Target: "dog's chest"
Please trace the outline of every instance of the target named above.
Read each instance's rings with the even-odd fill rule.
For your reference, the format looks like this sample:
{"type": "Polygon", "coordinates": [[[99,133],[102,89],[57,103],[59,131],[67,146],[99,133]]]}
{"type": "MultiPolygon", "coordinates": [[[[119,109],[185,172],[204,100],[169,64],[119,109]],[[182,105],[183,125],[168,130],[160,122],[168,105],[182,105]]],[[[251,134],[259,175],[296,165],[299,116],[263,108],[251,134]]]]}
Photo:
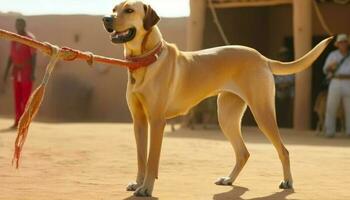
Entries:
{"type": "Polygon", "coordinates": [[[141,68],[142,69],[139,69],[134,71],[130,71],[128,72],[128,76],[129,82],[128,83],[134,88],[140,85],[144,82],[145,74],[146,74],[146,70],[141,68]]]}
{"type": "Polygon", "coordinates": [[[136,79],[134,77],[132,73],[129,73],[129,79],[131,84],[134,85],[136,83],[136,79]]]}

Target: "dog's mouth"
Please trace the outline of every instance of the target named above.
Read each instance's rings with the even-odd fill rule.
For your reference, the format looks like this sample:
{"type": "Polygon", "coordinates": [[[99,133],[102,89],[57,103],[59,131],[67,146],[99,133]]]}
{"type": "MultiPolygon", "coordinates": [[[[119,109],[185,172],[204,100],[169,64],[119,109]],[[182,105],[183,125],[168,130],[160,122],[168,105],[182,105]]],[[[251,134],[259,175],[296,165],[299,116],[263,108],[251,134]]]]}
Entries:
{"type": "Polygon", "coordinates": [[[130,28],[125,31],[120,32],[114,31],[113,31],[111,35],[111,39],[113,43],[125,43],[130,41],[135,38],[136,33],[136,29],[137,28],[133,27],[131,28],[130,28]]]}

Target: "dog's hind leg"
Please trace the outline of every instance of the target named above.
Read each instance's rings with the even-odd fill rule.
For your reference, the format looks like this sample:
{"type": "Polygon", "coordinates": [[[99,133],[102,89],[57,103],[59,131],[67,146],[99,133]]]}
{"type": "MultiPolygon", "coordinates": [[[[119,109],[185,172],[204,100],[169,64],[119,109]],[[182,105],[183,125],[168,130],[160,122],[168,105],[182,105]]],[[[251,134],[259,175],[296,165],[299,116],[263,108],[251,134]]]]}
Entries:
{"type": "Polygon", "coordinates": [[[282,163],[283,169],[284,179],[281,183],[279,187],[282,189],[287,189],[292,188],[292,177],[290,167],[289,152],[285,147],[280,136],[277,124],[274,103],[275,94],[274,85],[272,75],[271,78],[267,80],[265,76],[264,82],[260,82],[251,86],[254,90],[249,91],[247,95],[247,102],[249,106],[260,129],[264,134],[271,142],[277,150],[279,157],[282,163]]]}
{"type": "Polygon", "coordinates": [[[224,92],[219,95],[218,100],[218,117],[219,123],[224,134],[232,145],[235,151],[236,159],[236,163],[234,168],[229,176],[221,178],[214,183],[220,185],[231,185],[235,180],[244,166],[248,159],[250,155],[244,143],[241,133],[241,120],[245,110],[246,110],[246,104],[241,98],[234,94],[226,92],[224,92]]]}

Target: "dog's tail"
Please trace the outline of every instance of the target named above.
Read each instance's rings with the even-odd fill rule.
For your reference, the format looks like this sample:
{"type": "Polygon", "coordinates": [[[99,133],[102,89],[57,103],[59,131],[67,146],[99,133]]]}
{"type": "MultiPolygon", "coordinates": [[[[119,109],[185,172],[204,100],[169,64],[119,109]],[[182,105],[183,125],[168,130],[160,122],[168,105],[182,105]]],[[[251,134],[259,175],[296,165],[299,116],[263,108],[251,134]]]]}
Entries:
{"type": "Polygon", "coordinates": [[[324,50],[331,41],[332,41],[333,37],[328,37],[330,38],[325,39],[322,41],[315,47],[305,55],[297,60],[290,62],[282,62],[274,60],[268,59],[268,62],[271,68],[273,74],[278,75],[287,75],[297,73],[309,67],[319,56],[324,50]]]}

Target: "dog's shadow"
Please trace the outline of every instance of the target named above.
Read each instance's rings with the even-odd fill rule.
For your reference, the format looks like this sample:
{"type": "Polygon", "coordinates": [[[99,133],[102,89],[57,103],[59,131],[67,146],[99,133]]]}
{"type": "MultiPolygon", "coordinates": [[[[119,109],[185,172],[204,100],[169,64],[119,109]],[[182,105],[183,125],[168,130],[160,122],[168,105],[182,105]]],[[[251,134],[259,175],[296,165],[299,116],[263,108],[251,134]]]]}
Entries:
{"type": "MultiPolygon", "coordinates": [[[[293,189],[288,190],[284,190],[280,192],[277,192],[273,194],[266,196],[248,199],[243,198],[241,197],[245,192],[249,191],[249,189],[244,187],[237,186],[233,186],[231,190],[227,192],[216,194],[213,196],[213,200],[287,200],[287,196],[294,193],[293,189]]],[[[155,197],[139,197],[131,196],[124,199],[122,200],[159,200],[159,198],[155,197]]]]}
{"type": "Polygon", "coordinates": [[[122,200],[157,200],[160,198],[154,197],[141,197],[132,196],[128,197],[122,200]]]}
{"type": "Polygon", "coordinates": [[[227,192],[216,194],[213,196],[213,200],[287,200],[286,197],[291,194],[295,192],[294,191],[293,189],[288,190],[284,190],[280,192],[277,192],[273,194],[266,196],[247,199],[241,197],[243,194],[249,190],[248,188],[237,186],[233,186],[231,190],[227,192]]]}

